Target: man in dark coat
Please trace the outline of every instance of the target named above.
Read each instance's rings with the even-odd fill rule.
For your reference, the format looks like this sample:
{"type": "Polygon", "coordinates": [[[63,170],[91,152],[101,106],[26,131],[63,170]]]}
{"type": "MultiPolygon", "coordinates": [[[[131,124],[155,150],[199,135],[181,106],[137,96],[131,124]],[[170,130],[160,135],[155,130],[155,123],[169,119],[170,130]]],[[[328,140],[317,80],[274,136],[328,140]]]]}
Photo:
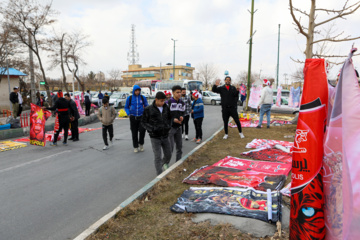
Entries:
{"type": "Polygon", "coordinates": [[[69,100],[70,108],[70,112],[71,118],[70,116],[71,126],[71,131],[72,135],[70,139],[68,140],[79,141],[79,137],[78,122],[79,117],[80,119],[80,115],[79,113],[75,102],[73,101],[68,93],[65,94],[65,98],[68,102],[69,100]]]}

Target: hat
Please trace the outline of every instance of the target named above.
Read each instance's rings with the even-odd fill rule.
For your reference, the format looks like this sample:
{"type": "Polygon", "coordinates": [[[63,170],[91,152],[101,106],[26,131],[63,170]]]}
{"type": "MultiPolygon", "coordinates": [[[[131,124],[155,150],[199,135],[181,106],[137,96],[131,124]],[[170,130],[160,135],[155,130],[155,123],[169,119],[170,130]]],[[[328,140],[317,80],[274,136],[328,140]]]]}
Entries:
{"type": "Polygon", "coordinates": [[[12,89],[16,90],[14,89],[20,89],[18,88],[20,87],[16,86],[12,89]]]}
{"type": "Polygon", "coordinates": [[[263,81],[263,85],[264,84],[268,86],[270,86],[270,81],[266,79],[264,79],[263,81]]]}
{"type": "Polygon", "coordinates": [[[192,94],[194,98],[199,98],[199,94],[200,96],[199,92],[195,91],[192,93],[192,94]]]}
{"type": "Polygon", "coordinates": [[[171,95],[171,92],[167,90],[165,90],[164,93],[166,95],[171,95]]]}

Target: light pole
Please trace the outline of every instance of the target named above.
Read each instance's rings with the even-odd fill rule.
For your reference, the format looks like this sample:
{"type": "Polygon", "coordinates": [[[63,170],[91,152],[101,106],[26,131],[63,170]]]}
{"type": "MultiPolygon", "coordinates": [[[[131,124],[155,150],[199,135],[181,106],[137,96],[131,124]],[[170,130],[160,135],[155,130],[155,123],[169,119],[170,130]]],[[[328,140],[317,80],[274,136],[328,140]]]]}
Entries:
{"type": "MultiPolygon", "coordinates": [[[[9,69],[9,62],[8,57],[9,57],[8,55],[7,44],[5,44],[6,56],[7,72],[8,84],[9,96],[11,92],[10,86],[10,82],[9,69]]],[[[10,111],[13,111],[11,101],[10,103],[10,111]]]]}
{"type": "Polygon", "coordinates": [[[175,42],[178,41],[172,38],[171,40],[174,41],[174,45],[173,60],[173,80],[175,80],[175,42]]]}

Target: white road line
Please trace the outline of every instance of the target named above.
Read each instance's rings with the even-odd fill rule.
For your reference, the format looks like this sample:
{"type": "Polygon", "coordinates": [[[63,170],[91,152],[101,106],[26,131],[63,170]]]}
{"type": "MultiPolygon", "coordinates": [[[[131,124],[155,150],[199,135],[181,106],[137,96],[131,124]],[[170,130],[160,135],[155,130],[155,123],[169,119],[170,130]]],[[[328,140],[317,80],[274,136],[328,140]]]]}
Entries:
{"type": "Polygon", "coordinates": [[[72,152],[70,151],[72,150],[69,150],[61,152],[55,154],[44,157],[39,159],[24,163],[11,167],[0,170],[0,174],[1,173],[9,171],[26,166],[31,164],[36,163],[49,158],[55,157],[64,153],[72,152]]]}

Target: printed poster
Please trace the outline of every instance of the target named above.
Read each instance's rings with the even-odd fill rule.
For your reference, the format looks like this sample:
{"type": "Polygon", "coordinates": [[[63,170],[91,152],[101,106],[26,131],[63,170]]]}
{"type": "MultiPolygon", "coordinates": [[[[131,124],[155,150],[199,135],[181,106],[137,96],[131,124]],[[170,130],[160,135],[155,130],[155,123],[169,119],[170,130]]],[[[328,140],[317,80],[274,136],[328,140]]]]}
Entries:
{"type": "Polygon", "coordinates": [[[45,134],[45,123],[47,119],[51,116],[51,112],[41,109],[41,107],[31,103],[30,122],[30,144],[45,147],[46,143],[45,134]]]}

